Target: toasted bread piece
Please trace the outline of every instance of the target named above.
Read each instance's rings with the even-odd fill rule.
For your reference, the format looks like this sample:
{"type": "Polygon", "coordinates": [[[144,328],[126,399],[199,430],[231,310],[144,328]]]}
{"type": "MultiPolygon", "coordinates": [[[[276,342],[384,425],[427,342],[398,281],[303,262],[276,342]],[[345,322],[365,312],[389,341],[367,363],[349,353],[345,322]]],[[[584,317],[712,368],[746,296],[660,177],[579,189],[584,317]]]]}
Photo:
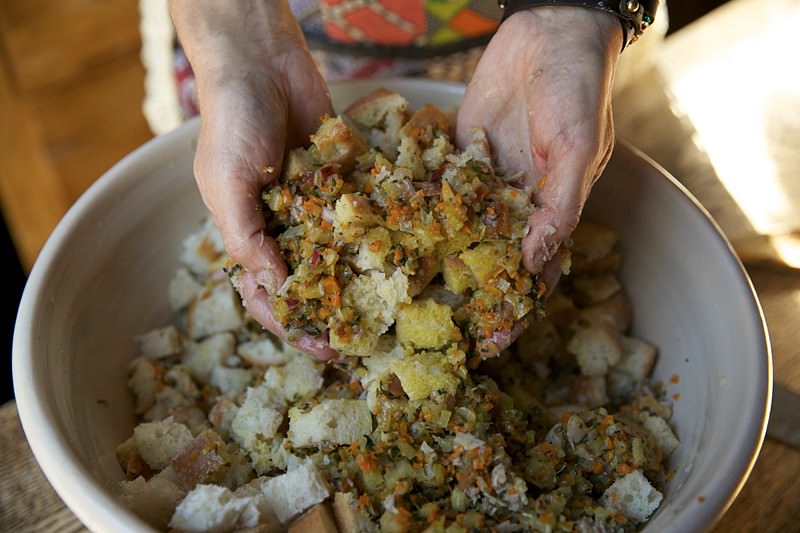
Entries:
{"type": "Polygon", "coordinates": [[[294,521],[291,524],[288,529],[288,533],[338,533],[338,528],[329,504],[325,503],[321,503],[314,506],[304,513],[294,521]]]}
{"type": "Polygon", "coordinates": [[[346,124],[340,116],[326,119],[315,133],[310,136],[311,143],[317,148],[320,159],[327,163],[339,165],[345,171],[352,170],[357,157],[367,152],[368,148],[366,144],[359,134],[346,124]]]}

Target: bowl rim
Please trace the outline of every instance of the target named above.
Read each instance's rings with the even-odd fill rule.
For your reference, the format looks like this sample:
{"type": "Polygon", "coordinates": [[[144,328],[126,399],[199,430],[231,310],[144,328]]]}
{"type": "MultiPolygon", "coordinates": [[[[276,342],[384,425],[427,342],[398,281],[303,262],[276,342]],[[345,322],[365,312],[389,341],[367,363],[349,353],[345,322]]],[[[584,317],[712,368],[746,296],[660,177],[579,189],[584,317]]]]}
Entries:
{"type": "MultiPolygon", "coordinates": [[[[196,116],[170,132],[154,137],[128,154],[92,183],[63,216],[47,240],[32,268],[19,305],[12,344],[12,371],[17,410],[25,436],[37,462],[49,482],[67,506],[89,529],[98,531],[139,530],[153,529],[132,513],[119,513],[122,502],[94,477],[74,452],[59,428],[59,418],[40,389],[47,386],[46,379],[37,375],[38,365],[30,356],[27,348],[36,341],[37,332],[32,318],[47,301],[47,296],[38,290],[56,266],[68,236],[93,207],[139,179],[130,170],[139,167],[145,162],[166,158],[166,154],[189,142],[195,145],[200,121],[196,116]]],[[[660,165],[626,140],[617,137],[615,149],[627,151],[653,168],[673,187],[689,200],[730,254],[747,286],[753,307],[760,320],[759,334],[763,343],[759,366],[763,366],[763,374],[758,377],[756,396],[764,399],[758,408],[754,403],[749,422],[759,430],[744,441],[734,455],[748,457],[735,476],[728,475],[728,486],[707,497],[707,503],[685,525],[697,530],[708,529],[722,517],[746,483],[760,452],[765,436],[771,405],[773,378],[772,350],[763,310],[749,274],[718,224],[688,189],[660,165]]],[[[385,85],[399,88],[410,87],[422,91],[431,89],[464,94],[465,84],[415,78],[383,78],[378,80],[364,80],[329,83],[332,92],[385,85]]]]}
{"type": "Polygon", "coordinates": [[[740,449],[732,451],[734,456],[744,455],[748,458],[734,475],[729,472],[725,479],[729,480],[726,487],[712,494],[704,495],[703,504],[693,520],[685,520],[685,524],[670,526],[671,531],[674,526],[676,532],[686,531],[683,526],[690,526],[692,531],[701,531],[710,530],[728,510],[747,482],[761,451],[766,435],[771,410],[774,380],[772,347],[766,320],[761,303],[750,276],[736,251],[719,224],[688,188],[661,165],[624,138],[616,137],[615,142],[615,150],[621,146],[635,156],[652,167],[687,198],[700,214],[703,221],[711,227],[713,236],[720,241],[729,253],[729,260],[732,260],[746,285],[747,291],[751,298],[749,302],[758,317],[758,328],[763,346],[761,362],[765,367],[766,375],[759,376],[758,389],[753,395],[761,398],[761,410],[753,403],[751,417],[744,425],[758,428],[757,434],[740,445],[740,449]]]}

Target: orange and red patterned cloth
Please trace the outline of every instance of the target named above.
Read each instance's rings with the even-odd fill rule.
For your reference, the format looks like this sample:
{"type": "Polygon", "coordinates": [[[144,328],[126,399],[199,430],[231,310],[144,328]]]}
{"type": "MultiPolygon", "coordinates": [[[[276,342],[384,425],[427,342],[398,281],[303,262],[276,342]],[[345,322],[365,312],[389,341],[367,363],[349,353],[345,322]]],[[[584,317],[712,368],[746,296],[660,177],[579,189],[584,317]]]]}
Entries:
{"type": "MultiPolygon", "coordinates": [[[[498,27],[501,12],[496,0],[290,0],[290,5],[308,40],[324,76],[329,80],[353,79],[374,77],[419,75],[425,68],[425,59],[465,50],[485,44],[498,27]]],[[[188,118],[197,114],[193,74],[180,46],[176,42],[175,71],[180,103],[184,117],[188,118]]]]}

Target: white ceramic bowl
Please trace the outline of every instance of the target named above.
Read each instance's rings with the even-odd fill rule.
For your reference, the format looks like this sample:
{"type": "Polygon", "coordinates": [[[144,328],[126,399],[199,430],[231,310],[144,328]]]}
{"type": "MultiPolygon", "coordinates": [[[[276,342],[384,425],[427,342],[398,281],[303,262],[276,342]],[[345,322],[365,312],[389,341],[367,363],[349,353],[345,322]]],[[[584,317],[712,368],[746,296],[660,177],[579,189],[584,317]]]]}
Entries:
{"type": "MultiPolygon", "coordinates": [[[[13,371],[18,410],[29,443],[47,478],[72,511],[94,532],[149,531],[149,527],[128,510],[118,496],[116,484],[123,476],[113,450],[130,435],[135,422],[126,380],[126,364],[135,354],[133,336],[170,320],[166,286],[178,263],[181,240],[196,228],[206,213],[192,178],[192,162],[199,122],[193,121],[137,149],[98,180],[70,210],[52,234],[32,270],[19,310],[13,346],[13,371]]],[[[674,407],[673,422],[682,443],[669,462],[676,474],[667,487],[665,501],[645,531],[704,531],[723,513],[746,480],[763,441],[771,393],[771,354],[762,313],[749,279],[725,238],[711,219],[674,179],[629,146],[619,143],[606,173],[594,189],[584,216],[611,225],[621,233],[624,263],[622,279],[635,304],[634,334],[655,343],[661,351],[654,375],[680,396],[674,407]],[[673,375],[681,376],[678,384],[668,383],[673,375]]],[[[407,96],[416,107],[428,101],[446,110],[455,106],[463,93],[463,86],[426,81],[398,80],[342,84],[333,88],[334,102],[341,106],[380,85],[389,85],[407,96]]]]}

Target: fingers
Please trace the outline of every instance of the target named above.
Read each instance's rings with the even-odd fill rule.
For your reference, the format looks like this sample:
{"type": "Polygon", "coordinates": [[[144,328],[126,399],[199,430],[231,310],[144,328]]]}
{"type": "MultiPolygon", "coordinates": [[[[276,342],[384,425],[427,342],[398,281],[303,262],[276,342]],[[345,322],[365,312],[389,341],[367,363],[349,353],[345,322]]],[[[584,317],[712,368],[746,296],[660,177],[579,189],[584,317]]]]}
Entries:
{"type": "Polygon", "coordinates": [[[601,90],[602,86],[587,88],[573,95],[573,109],[558,116],[550,125],[552,129],[548,134],[541,136],[542,125],[535,122],[537,113],[528,113],[532,117],[530,129],[534,132],[531,147],[532,158],[540,176],[539,189],[533,197],[537,207],[527,222],[529,231],[522,244],[524,264],[529,271],[538,272],[553,258],[562,242],[569,237],[579,222],[583,208],[593,185],[604,169],[610,157],[614,142],[613,119],[607,97],[601,90]]]}
{"type": "Polygon", "coordinates": [[[513,326],[511,330],[497,331],[489,338],[481,341],[477,343],[476,348],[477,353],[484,359],[498,356],[504,350],[510,346],[525,330],[525,323],[518,323],[513,326]]]}
{"type": "Polygon", "coordinates": [[[195,161],[195,173],[200,192],[221,233],[226,249],[233,259],[242,264],[248,271],[259,273],[270,290],[277,290],[286,278],[287,271],[276,242],[264,234],[265,222],[260,194],[263,188],[273,181],[280,170],[285,143],[286,108],[274,100],[269,107],[273,121],[268,121],[262,108],[254,98],[246,93],[248,88],[221,88],[214,96],[214,104],[204,116],[195,161]]]}
{"type": "Polygon", "coordinates": [[[251,316],[264,327],[296,348],[321,360],[328,360],[338,358],[338,353],[330,348],[325,337],[312,337],[308,335],[302,335],[293,339],[289,332],[278,322],[274,318],[271,303],[267,293],[252,273],[244,272],[242,280],[242,294],[245,305],[251,316]]]}

